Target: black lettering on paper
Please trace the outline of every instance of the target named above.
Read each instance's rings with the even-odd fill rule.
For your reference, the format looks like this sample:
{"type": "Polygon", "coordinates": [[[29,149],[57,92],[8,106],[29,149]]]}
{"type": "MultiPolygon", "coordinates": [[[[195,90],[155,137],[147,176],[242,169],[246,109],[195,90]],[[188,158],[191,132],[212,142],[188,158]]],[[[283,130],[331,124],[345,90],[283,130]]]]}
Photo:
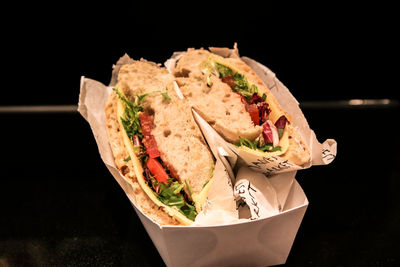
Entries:
{"type": "Polygon", "coordinates": [[[329,162],[333,160],[334,158],[335,160],[336,155],[335,155],[328,149],[323,149],[322,152],[322,157],[324,161],[328,161],[329,162]]]}

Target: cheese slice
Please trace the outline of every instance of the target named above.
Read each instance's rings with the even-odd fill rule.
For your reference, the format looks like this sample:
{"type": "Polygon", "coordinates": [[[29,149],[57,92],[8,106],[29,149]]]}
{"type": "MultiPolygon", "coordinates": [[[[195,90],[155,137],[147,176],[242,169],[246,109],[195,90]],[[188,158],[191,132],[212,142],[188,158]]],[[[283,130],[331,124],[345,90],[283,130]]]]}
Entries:
{"type": "MultiPolygon", "coordinates": [[[[158,206],[163,208],[163,210],[176,219],[181,223],[185,225],[189,225],[194,223],[184,215],[175,207],[171,207],[166,205],[160,201],[157,197],[155,193],[147,184],[143,175],[143,168],[139,159],[134,151],[134,147],[127,134],[125,130],[121,131],[122,132],[124,144],[129,154],[133,164],[135,173],[139,184],[144,191],[153,202],[158,206]]],[[[123,116],[125,108],[125,104],[118,98],[117,112],[120,129],[124,129],[121,118],[123,116]]]]}
{"type": "Polygon", "coordinates": [[[194,204],[195,202],[196,211],[199,213],[203,208],[203,206],[206,200],[210,189],[213,182],[213,176],[207,183],[204,187],[200,193],[192,193],[192,196],[191,194],[194,204]]]}

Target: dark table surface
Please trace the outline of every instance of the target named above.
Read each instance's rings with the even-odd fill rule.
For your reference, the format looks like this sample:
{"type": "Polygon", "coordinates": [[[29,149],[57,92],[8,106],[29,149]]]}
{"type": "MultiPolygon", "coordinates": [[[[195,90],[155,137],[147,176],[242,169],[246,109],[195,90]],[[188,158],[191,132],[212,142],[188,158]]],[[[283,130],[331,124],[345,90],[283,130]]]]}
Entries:
{"type": "MultiPolygon", "coordinates": [[[[138,7],[135,2],[128,6],[112,6],[107,3],[100,14],[93,6],[73,5],[51,6],[34,3],[23,8],[19,6],[8,8],[2,30],[2,58],[6,71],[2,76],[0,107],[11,105],[57,105],[77,103],[80,76],[84,75],[107,84],[110,80],[111,66],[126,52],[135,59],[143,58],[162,63],[175,51],[181,51],[189,47],[230,46],[237,41],[241,55],[249,56],[271,68],[301,103],[318,100],[328,101],[357,98],[398,98],[397,66],[398,36],[396,8],[379,6],[375,3],[351,6],[342,4],[285,6],[279,9],[274,6],[232,5],[233,9],[217,11],[207,5],[196,8],[199,14],[164,9],[150,1],[147,8],[138,7]],[[313,83],[305,82],[304,77],[312,77],[313,83]]],[[[127,197],[101,161],[90,127],[78,113],[14,114],[0,112],[0,167],[0,266],[160,266],[163,262],[135,213],[127,197]]],[[[399,136],[396,130],[399,113],[398,106],[351,108],[323,102],[322,106],[303,106],[305,115],[320,141],[333,137],[338,143],[337,159],[328,166],[318,166],[298,172],[297,178],[310,202],[288,258],[286,266],[400,266],[400,207],[399,136]]]]}
{"type": "MultiPolygon", "coordinates": [[[[136,215],[127,197],[101,161],[90,127],[78,113],[64,114],[0,114],[2,129],[0,136],[2,151],[1,155],[2,171],[0,182],[0,266],[86,265],[119,266],[163,266],[162,260],[136,215]]],[[[297,179],[307,195],[310,203],[286,263],[287,266],[336,266],[399,265],[400,238],[399,153],[399,143],[398,134],[390,128],[395,117],[399,115],[397,108],[304,109],[305,116],[321,141],[327,138],[334,138],[338,143],[338,156],[330,166],[318,166],[298,172],[297,179]]]]}

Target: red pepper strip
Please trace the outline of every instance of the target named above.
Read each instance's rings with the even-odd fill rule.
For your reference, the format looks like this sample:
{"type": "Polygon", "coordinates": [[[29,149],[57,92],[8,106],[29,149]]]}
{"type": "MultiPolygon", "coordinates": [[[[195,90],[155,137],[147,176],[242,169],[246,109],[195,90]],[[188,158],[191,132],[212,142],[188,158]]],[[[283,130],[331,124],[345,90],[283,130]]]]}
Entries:
{"type": "Polygon", "coordinates": [[[151,132],[153,125],[151,116],[147,113],[144,112],[139,114],[140,123],[142,128],[142,132],[144,136],[143,141],[143,142],[146,147],[146,152],[149,156],[151,158],[155,158],[160,156],[160,153],[157,147],[157,144],[155,139],[153,135],[151,135],[151,132]]]}
{"type": "Polygon", "coordinates": [[[143,112],[139,114],[140,124],[141,124],[142,132],[144,136],[148,136],[151,135],[151,131],[153,127],[152,119],[150,115],[148,113],[144,112],[143,112]]]}
{"type": "Polygon", "coordinates": [[[151,136],[146,136],[143,140],[144,143],[146,147],[146,153],[148,154],[150,158],[155,158],[160,157],[160,153],[157,147],[157,144],[155,139],[153,135],[149,135],[151,136]]]}
{"type": "Polygon", "coordinates": [[[246,111],[248,112],[251,118],[254,125],[259,125],[260,119],[259,115],[259,111],[256,104],[248,104],[246,99],[242,96],[241,97],[241,101],[245,106],[246,111]]]}
{"type": "Polygon", "coordinates": [[[231,75],[227,75],[229,76],[225,76],[221,78],[222,82],[226,83],[227,84],[232,88],[235,86],[235,82],[233,76],[231,75]]]}
{"type": "Polygon", "coordinates": [[[250,105],[246,105],[246,111],[249,113],[252,120],[255,126],[258,125],[259,125],[259,119],[260,119],[259,115],[259,111],[255,103],[250,105]]]}
{"type": "Polygon", "coordinates": [[[149,158],[146,164],[146,165],[150,172],[155,178],[157,181],[162,182],[168,183],[168,176],[165,170],[161,164],[158,160],[153,158],[149,158]]]}
{"type": "Polygon", "coordinates": [[[267,121],[268,117],[268,116],[271,111],[268,104],[265,100],[256,93],[254,93],[251,100],[250,99],[250,104],[256,104],[257,107],[259,111],[259,123],[260,125],[267,121]]]}

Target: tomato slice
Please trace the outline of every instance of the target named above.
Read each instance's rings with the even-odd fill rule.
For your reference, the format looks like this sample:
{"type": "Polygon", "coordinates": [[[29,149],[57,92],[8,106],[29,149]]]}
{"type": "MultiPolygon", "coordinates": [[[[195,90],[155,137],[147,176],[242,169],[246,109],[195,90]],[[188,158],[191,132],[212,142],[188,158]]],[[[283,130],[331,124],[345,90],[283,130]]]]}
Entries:
{"type": "Polygon", "coordinates": [[[162,182],[168,183],[168,176],[165,170],[161,164],[157,159],[153,158],[149,158],[146,164],[151,174],[155,177],[157,181],[162,182]]]}

